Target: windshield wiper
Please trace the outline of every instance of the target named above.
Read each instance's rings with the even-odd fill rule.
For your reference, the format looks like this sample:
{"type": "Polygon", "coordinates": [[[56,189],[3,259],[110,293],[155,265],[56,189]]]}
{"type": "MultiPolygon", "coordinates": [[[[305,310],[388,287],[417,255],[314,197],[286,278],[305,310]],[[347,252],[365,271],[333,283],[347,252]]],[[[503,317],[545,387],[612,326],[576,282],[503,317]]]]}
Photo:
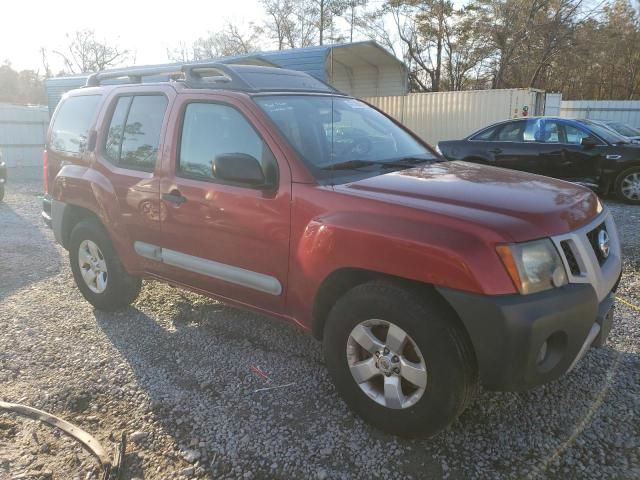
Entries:
{"type": "Polygon", "coordinates": [[[360,168],[369,166],[380,163],[380,162],[371,161],[367,160],[350,160],[348,161],[341,162],[323,167],[322,166],[322,170],[347,170],[360,168]]]}
{"type": "Polygon", "coordinates": [[[323,167],[322,170],[347,170],[373,166],[380,166],[380,168],[412,168],[419,164],[431,161],[435,161],[438,159],[434,159],[415,157],[404,157],[397,160],[391,161],[381,161],[363,160],[359,159],[346,161],[323,167]]]}
{"type": "Polygon", "coordinates": [[[435,158],[432,159],[416,157],[404,157],[394,161],[376,162],[387,168],[393,168],[397,167],[402,168],[412,168],[419,164],[425,163],[431,161],[435,161],[435,158]]]}

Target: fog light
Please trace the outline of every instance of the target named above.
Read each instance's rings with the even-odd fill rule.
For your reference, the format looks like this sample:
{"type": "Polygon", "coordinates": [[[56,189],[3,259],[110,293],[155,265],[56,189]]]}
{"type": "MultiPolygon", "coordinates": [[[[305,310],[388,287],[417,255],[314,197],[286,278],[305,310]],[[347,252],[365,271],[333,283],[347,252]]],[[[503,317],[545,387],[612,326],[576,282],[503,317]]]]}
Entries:
{"type": "Polygon", "coordinates": [[[537,359],[536,361],[538,365],[541,365],[544,361],[547,355],[548,346],[548,342],[546,340],[542,345],[538,353],[537,359]]]}
{"type": "Polygon", "coordinates": [[[550,371],[558,365],[564,356],[568,342],[568,338],[566,332],[562,331],[556,331],[548,337],[541,346],[537,354],[536,361],[537,370],[541,373],[545,373],[550,371]]]}

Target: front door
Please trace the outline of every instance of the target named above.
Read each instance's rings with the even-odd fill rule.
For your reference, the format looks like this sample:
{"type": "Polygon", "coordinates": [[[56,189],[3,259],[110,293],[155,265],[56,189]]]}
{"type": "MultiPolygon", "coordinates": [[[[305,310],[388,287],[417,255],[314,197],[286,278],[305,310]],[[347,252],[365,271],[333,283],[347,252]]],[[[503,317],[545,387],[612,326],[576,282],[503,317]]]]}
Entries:
{"type": "Polygon", "coordinates": [[[202,101],[202,95],[190,97],[186,95],[180,97],[172,113],[172,122],[175,127],[172,144],[177,147],[171,150],[160,188],[163,214],[161,220],[161,251],[149,253],[161,256],[168,278],[215,295],[275,312],[281,312],[284,306],[284,293],[288,272],[291,188],[288,164],[249,103],[227,103],[228,97],[211,95],[207,101],[202,101]],[[216,157],[225,154],[243,154],[252,156],[260,162],[265,178],[270,179],[273,186],[268,188],[222,180],[214,175],[212,163],[216,157]]]}
{"type": "Polygon", "coordinates": [[[600,168],[606,146],[603,141],[595,137],[587,131],[566,122],[560,122],[564,145],[562,156],[554,166],[557,172],[554,176],[570,181],[577,182],[589,185],[594,186],[599,184],[600,168]],[[597,145],[593,146],[582,146],[582,139],[587,137],[593,139],[597,145]]]}

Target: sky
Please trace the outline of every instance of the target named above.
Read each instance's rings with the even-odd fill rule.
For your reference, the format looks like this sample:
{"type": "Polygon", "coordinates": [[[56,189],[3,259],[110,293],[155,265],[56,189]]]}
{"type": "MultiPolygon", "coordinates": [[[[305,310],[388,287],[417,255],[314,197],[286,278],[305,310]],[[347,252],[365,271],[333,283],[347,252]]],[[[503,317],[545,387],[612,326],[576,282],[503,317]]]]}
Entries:
{"type": "MultiPolygon", "coordinates": [[[[91,0],[0,0],[2,15],[0,23],[0,64],[8,60],[14,69],[43,70],[39,48],[44,47],[49,51],[65,48],[65,34],[84,29],[95,30],[97,37],[135,52],[135,64],[167,63],[167,48],[173,49],[183,42],[189,45],[197,38],[206,35],[208,31],[221,30],[228,20],[237,25],[247,24],[252,21],[260,22],[263,18],[263,12],[258,0],[191,0],[174,2],[145,0],[109,0],[96,2],[91,0]]],[[[48,62],[54,72],[62,67],[59,57],[50,52],[48,62]]]]}

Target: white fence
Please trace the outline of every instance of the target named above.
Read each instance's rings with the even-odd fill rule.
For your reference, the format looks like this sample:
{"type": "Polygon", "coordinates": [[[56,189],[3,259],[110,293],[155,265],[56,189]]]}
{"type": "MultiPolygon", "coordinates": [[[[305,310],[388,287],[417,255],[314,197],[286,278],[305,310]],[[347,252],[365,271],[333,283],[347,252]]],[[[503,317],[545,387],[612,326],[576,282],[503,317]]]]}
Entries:
{"type": "Polygon", "coordinates": [[[562,100],[560,111],[560,116],[571,118],[587,118],[597,120],[613,120],[628,124],[635,127],[640,127],[640,101],[592,101],[588,100],[574,101],[562,100]]]}
{"type": "Polygon", "coordinates": [[[415,93],[404,96],[378,97],[368,97],[362,98],[397,119],[425,140],[434,145],[439,141],[462,138],[487,125],[500,121],[530,115],[542,115],[544,111],[544,92],[532,89],[506,89],[502,90],[484,90],[426,93],[415,93]]]}
{"type": "Polygon", "coordinates": [[[46,133],[49,121],[49,114],[46,106],[29,106],[9,104],[0,104],[0,149],[4,161],[10,166],[34,166],[41,165],[46,133]]]}

